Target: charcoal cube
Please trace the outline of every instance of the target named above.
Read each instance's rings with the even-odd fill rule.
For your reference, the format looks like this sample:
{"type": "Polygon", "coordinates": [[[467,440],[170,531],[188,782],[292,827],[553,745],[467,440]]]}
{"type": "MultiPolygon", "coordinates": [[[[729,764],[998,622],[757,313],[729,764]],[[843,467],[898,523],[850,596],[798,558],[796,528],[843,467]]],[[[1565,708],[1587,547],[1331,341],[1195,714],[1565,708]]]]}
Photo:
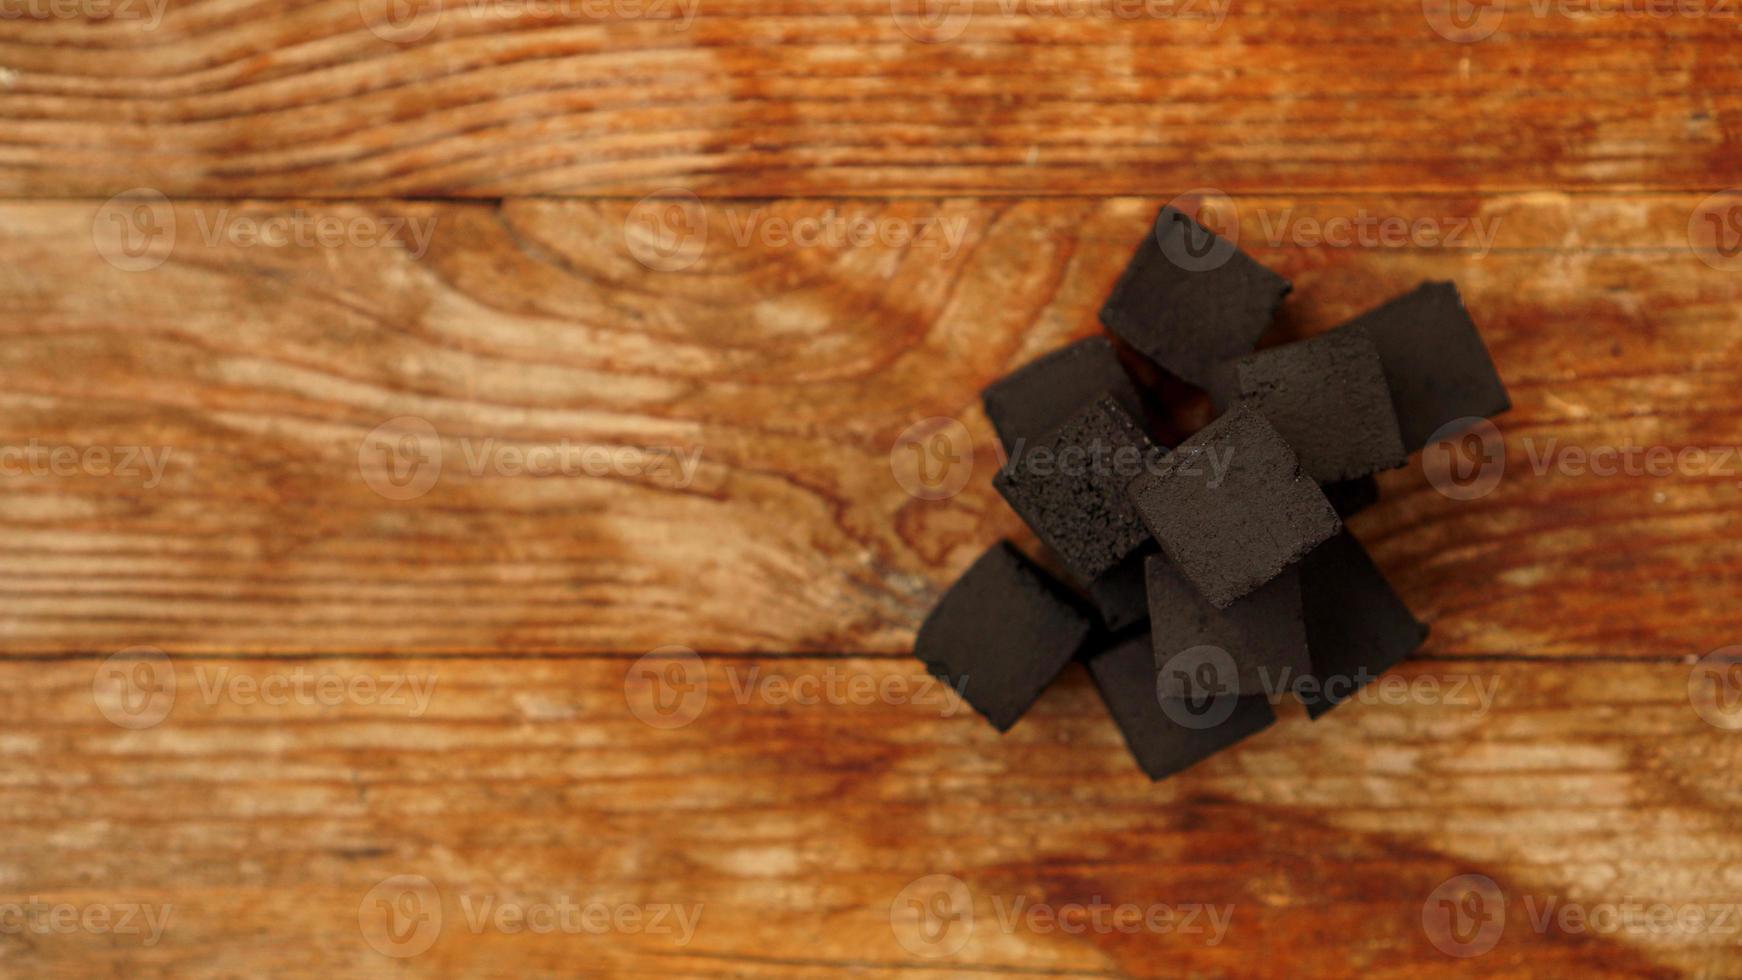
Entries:
{"type": "Polygon", "coordinates": [[[986,551],[944,595],[919,629],[914,652],[932,674],[946,681],[999,731],[1008,731],[1077,652],[1094,627],[1064,588],[1006,541],[986,551]]]}
{"type": "Polygon", "coordinates": [[[1116,632],[1147,621],[1149,614],[1145,567],[1145,560],[1158,550],[1151,539],[1145,542],[1136,552],[1088,585],[1086,589],[1101,618],[1103,628],[1109,632],[1116,632]]]}
{"type": "Polygon", "coordinates": [[[1417,621],[1355,537],[1345,530],[1313,551],[1301,562],[1300,578],[1313,680],[1299,695],[1314,720],[1355,694],[1365,684],[1409,655],[1425,640],[1429,628],[1417,621]]]}
{"type": "Polygon", "coordinates": [[[1369,476],[1356,479],[1323,484],[1321,488],[1341,518],[1347,519],[1377,503],[1380,496],[1378,481],[1373,477],[1369,476]]]}
{"type": "Polygon", "coordinates": [[[1429,282],[1337,328],[1337,333],[1361,333],[1372,341],[1381,359],[1397,415],[1404,448],[1411,453],[1419,450],[1444,426],[1459,419],[1494,416],[1509,410],[1511,402],[1481,337],[1466,310],[1455,285],[1449,282],[1429,282]]]}
{"type": "Polygon", "coordinates": [[[1128,492],[1141,518],[1174,565],[1213,606],[1222,608],[1271,580],[1341,528],[1341,520],[1317,484],[1301,472],[1299,460],[1283,438],[1259,413],[1238,405],[1185,442],[1151,471],[1131,481],[1128,492]]]}
{"type": "Polygon", "coordinates": [[[1177,698],[1199,697],[1225,690],[1240,695],[1270,695],[1292,690],[1312,672],[1304,623],[1298,563],[1224,608],[1215,608],[1162,556],[1149,558],[1146,567],[1154,659],[1159,672],[1159,696],[1177,698]]]}
{"type": "Polygon", "coordinates": [[[1079,583],[1093,583],[1130,556],[1150,538],[1123,488],[1138,474],[1153,471],[1163,454],[1113,398],[1104,398],[1082,410],[1050,434],[1015,454],[993,480],[994,486],[1037,535],[1065,564],[1079,583]]]}
{"type": "Polygon", "coordinates": [[[1158,213],[1152,234],[1145,237],[1100,312],[1100,320],[1108,330],[1172,374],[1195,385],[1206,386],[1219,364],[1252,351],[1292,285],[1183,213],[1169,206],[1158,213]]]}
{"type": "Polygon", "coordinates": [[[1381,358],[1372,341],[1358,331],[1332,332],[1246,356],[1234,364],[1240,400],[1264,416],[1295,450],[1307,475],[1322,483],[1351,480],[1405,465],[1407,459],[1381,358]]]}
{"type": "Polygon", "coordinates": [[[1157,693],[1151,635],[1141,632],[1089,657],[1086,667],[1139,766],[1153,780],[1159,780],[1182,770],[1268,727],[1274,720],[1274,712],[1267,698],[1223,696],[1196,703],[1181,701],[1164,705],[1157,693]]]}
{"type": "Polygon", "coordinates": [[[1007,454],[1016,452],[1019,443],[1038,440],[1102,397],[1112,397],[1134,419],[1143,419],[1142,403],[1138,390],[1120,364],[1111,342],[1102,336],[1086,339],[1049,353],[988,386],[982,394],[985,410],[1007,454]]]}

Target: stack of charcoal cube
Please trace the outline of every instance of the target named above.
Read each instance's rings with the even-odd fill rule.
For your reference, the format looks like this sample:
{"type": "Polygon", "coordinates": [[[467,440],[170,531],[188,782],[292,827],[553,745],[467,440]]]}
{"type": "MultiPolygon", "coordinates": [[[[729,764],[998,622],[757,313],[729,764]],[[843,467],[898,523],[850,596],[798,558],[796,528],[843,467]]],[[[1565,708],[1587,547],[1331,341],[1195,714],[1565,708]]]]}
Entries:
{"type": "Polygon", "coordinates": [[[1428,283],[1321,335],[1259,351],[1256,346],[1292,285],[1176,209],[1164,208],[1101,311],[1100,320],[1124,348],[1174,378],[1207,392],[1220,415],[1171,449],[1152,438],[1152,404],[1121,363],[1118,347],[1104,336],[1083,340],[1041,358],[985,389],[983,402],[1008,460],[993,479],[997,489],[1069,574],[1061,583],[1006,541],[989,549],[945,594],[919,631],[914,653],[1000,731],[1008,730],[1071,660],[1082,658],[1140,767],[1154,780],[1169,776],[1270,725],[1282,696],[1297,698],[1315,720],[1417,648],[1427,634],[1342,521],[1379,497],[1373,474],[1405,465],[1411,453],[1511,404],[1490,357],[1453,284],[1428,283]]]}

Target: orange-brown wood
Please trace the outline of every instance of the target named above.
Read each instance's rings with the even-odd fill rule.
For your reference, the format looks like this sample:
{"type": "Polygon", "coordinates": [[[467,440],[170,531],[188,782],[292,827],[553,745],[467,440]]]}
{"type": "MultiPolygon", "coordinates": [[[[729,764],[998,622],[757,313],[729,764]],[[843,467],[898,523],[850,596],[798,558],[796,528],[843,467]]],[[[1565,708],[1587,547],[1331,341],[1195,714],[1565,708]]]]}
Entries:
{"type": "Polygon", "coordinates": [[[636,659],[177,659],[173,689],[129,727],[100,661],[79,658],[0,665],[9,754],[27,758],[2,788],[4,902],[34,895],[46,904],[138,903],[169,917],[160,936],[77,932],[0,943],[9,975],[159,974],[534,975],[821,976],[851,968],[873,975],[1244,976],[1449,975],[1725,975],[1735,967],[1735,934],[1653,935],[1645,924],[1603,933],[1535,927],[1544,908],[1737,902],[1736,734],[1705,722],[1689,702],[1687,667],[1669,663],[1416,663],[1392,675],[1398,697],[1344,705],[1317,723],[1297,715],[1177,779],[1155,786],[1135,770],[1079,667],[1001,738],[904,659],[707,657],[690,678],[700,694],[655,727],[636,659]],[[523,908],[566,898],[577,905],[700,907],[694,931],[512,932],[479,915],[489,900],[523,908]],[[1485,875],[1503,891],[1502,929],[1490,951],[1467,961],[1440,953],[1423,927],[1424,908],[1445,880],[1485,875]],[[939,874],[962,881],[951,956],[938,957],[891,908],[913,882],[939,874]],[[1094,902],[1177,909],[1176,930],[1071,933],[1011,910],[1094,902]],[[439,896],[440,932],[392,943],[375,886],[406,874],[424,877],[439,896]],[[324,678],[376,684],[362,695],[323,700],[324,678]],[[1193,905],[1217,907],[1222,935],[1183,918],[1193,905]],[[854,700],[854,679],[884,692],[854,700]]]}
{"type": "Polygon", "coordinates": [[[711,194],[1171,194],[1203,184],[1238,192],[1715,189],[1736,184],[1735,130],[1742,101],[1741,13],[1724,0],[1698,0],[1699,15],[1650,16],[1670,4],[1511,0],[1477,6],[1470,31],[1455,30],[1449,0],[1335,0],[1305,9],[1272,0],[857,0],[829,5],[749,0],[454,0],[392,7],[388,0],[318,0],[289,5],[258,0],[119,0],[131,15],[101,18],[22,17],[0,21],[0,193],[105,196],[140,185],[175,194],[296,196],[642,194],[673,185],[711,194]],[[389,10],[424,13],[392,26],[389,10]]]}
{"type": "MultiPolygon", "coordinates": [[[[0,10],[0,787],[0,976],[1438,976],[1732,976],[1742,973],[1737,673],[1701,656],[1742,638],[1738,394],[1742,216],[1742,57],[1732,5],[1340,0],[1308,6],[1239,0],[861,0],[822,6],[755,0],[21,0],[0,10]],[[977,393],[989,380],[1096,328],[1095,312],[1158,205],[1196,189],[1222,231],[1296,283],[1273,341],[1316,333],[1426,278],[1456,279],[1513,394],[1500,484],[1471,501],[1442,494],[1419,462],[1383,477],[1385,500],[1352,524],[1433,634],[1417,658],[1316,724],[1288,709],[1273,729],[1163,784],[1142,778],[1077,666],[1004,738],[926,680],[906,653],[929,605],[980,549],[1004,536],[1035,546],[988,484],[998,460],[977,393]],[[1093,904],[1228,914],[1227,927],[1068,932],[1022,915],[1093,904]],[[697,920],[555,933],[516,929],[515,913],[563,904],[697,920]],[[1664,474],[1592,472],[1589,456],[1709,450],[1664,474]]],[[[1174,404],[1179,429],[1203,421],[1201,406],[1174,404]]]]}
{"type": "MultiPolygon", "coordinates": [[[[997,461],[977,391],[993,378],[1095,326],[1095,309],[1145,228],[1153,201],[711,202],[703,247],[662,260],[641,241],[632,202],[463,204],[186,203],[174,208],[175,240],[158,267],[128,273],[97,257],[110,209],[71,203],[12,205],[0,213],[7,375],[0,443],[48,448],[145,447],[162,462],[161,478],[50,472],[1,458],[0,509],[14,546],[0,557],[0,587],[9,611],[0,649],[12,653],[95,652],[145,643],[180,652],[641,652],[669,643],[728,652],[903,651],[938,592],[986,545],[1022,527],[988,485],[997,461]],[[214,229],[297,215],[424,229],[406,248],[207,244],[214,229]],[[960,460],[961,493],[926,501],[903,489],[912,459],[897,443],[910,426],[935,416],[960,419],[974,448],[960,460]],[[370,432],[407,415],[425,421],[441,474],[422,495],[390,500],[371,488],[382,450],[370,432]],[[673,449],[684,462],[527,476],[501,448],[558,449],[673,449]],[[780,235],[831,215],[888,229],[940,229],[914,243],[796,247],[780,235]]],[[[1566,463],[1568,449],[1742,446],[1733,381],[1741,281],[1689,248],[1687,226],[1700,197],[1241,198],[1241,243],[1296,281],[1279,337],[1323,329],[1428,277],[1457,279],[1513,393],[1506,476],[1491,496],[1464,502],[1436,493],[1419,466],[1385,475],[1386,504],[1354,522],[1406,597],[1434,627],[1430,652],[1688,657],[1731,642],[1742,630],[1731,602],[1742,552],[1725,531],[1741,491],[1742,461],[1669,476],[1597,475],[1566,463]],[[1447,248],[1304,247],[1318,228],[1361,215],[1433,218],[1455,242],[1447,248]]]]}

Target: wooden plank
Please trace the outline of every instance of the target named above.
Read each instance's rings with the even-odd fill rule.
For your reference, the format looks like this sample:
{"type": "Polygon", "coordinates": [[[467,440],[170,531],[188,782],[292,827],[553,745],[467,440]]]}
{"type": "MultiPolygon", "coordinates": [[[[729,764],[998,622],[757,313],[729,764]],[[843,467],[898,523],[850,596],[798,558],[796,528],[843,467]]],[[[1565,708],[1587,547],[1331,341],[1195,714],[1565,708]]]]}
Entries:
{"type": "Polygon", "coordinates": [[[1457,44],[1435,3],[1335,0],[1303,18],[1295,4],[1220,0],[985,0],[931,6],[949,40],[917,23],[910,0],[856,0],[824,7],[745,0],[483,0],[420,4],[418,18],[375,34],[387,0],[313,0],[289,6],[257,0],[122,0],[116,12],[85,2],[18,5],[23,15],[0,20],[0,194],[100,197],[144,184],[174,196],[452,196],[642,194],[673,185],[709,195],[1170,194],[1208,183],[1232,192],[1720,189],[1738,183],[1733,154],[1742,113],[1742,56],[1734,42],[1739,13],[1722,0],[1690,4],[1585,4],[1514,0],[1473,7],[1484,41],[1457,44]]]}
{"type": "MultiPolygon", "coordinates": [[[[126,272],[111,208],[88,203],[13,204],[1,209],[0,514],[10,545],[0,557],[0,648],[8,653],[105,652],[145,642],[179,653],[644,651],[673,642],[716,652],[903,651],[936,595],[985,545],[1023,530],[988,484],[997,460],[976,392],[996,376],[1095,327],[1095,310],[1153,213],[1154,201],[715,202],[702,209],[710,233],[699,252],[650,253],[632,202],[162,204],[175,241],[155,268],[126,272]],[[903,490],[903,430],[934,416],[959,419],[972,443],[957,496],[923,501],[903,490]],[[776,234],[832,217],[873,227],[870,244],[798,246],[776,234]],[[311,245],[237,245],[252,218],[300,220],[311,245]],[[568,475],[529,476],[507,447],[567,453],[568,475]],[[387,463],[440,476],[410,500],[382,479],[387,463]],[[409,415],[437,433],[373,440],[378,426],[409,415]],[[323,219],[343,219],[347,244],[318,245],[323,219]],[[402,217],[404,248],[368,245],[402,217]],[[701,453],[692,473],[648,452],[701,453]],[[603,462],[582,447],[641,452],[603,462]],[[90,449],[114,450],[107,463],[84,465],[90,449]],[[57,471],[53,450],[79,454],[57,471]]],[[[1516,398],[1506,419],[1507,475],[1491,495],[1467,502],[1440,495],[1417,466],[1385,475],[1386,502],[1354,523],[1406,598],[1435,627],[1430,652],[1685,657],[1733,642],[1742,631],[1733,602],[1742,556],[1729,530],[1742,462],[1676,474],[1598,476],[1564,465],[1564,448],[1742,446],[1734,384],[1742,284],[1715,255],[1690,251],[1686,229],[1699,197],[1239,198],[1242,244],[1295,280],[1281,334],[1320,330],[1427,277],[1457,279],[1516,398]],[[1365,215],[1482,223],[1493,234],[1434,247],[1300,246],[1333,218],[1365,215]],[[1532,459],[1553,449],[1556,463],[1538,476],[1532,459]]]]}
{"type": "Polygon", "coordinates": [[[239,975],[267,956],[284,976],[428,973],[814,976],[828,972],[1151,976],[1446,975],[1473,968],[1497,975],[1736,973],[1736,925],[1665,935],[1636,924],[1584,933],[1532,926],[1532,908],[1661,902],[1733,907],[1742,900],[1735,790],[1712,775],[1735,767],[1739,742],[1691,708],[1685,664],[1584,663],[1568,670],[1505,662],[1414,662],[1389,676],[1393,694],[1343,706],[1316,724],[1295,712],[1267,732],[1171,781],[1152,785],[1135,770],[1079,667],[1002,739],[903,659],[708,657],[695,664],[697,700],[668,689],[676,723],[644,724],[653,694],[638,660],[180,659],[145,676],[85,657],[0,665],[8,754],[16,758],[0,794],[0,902],[169,908],[161,937],[84,929],[0,940],[0,962],[11,975],[239,975]],[[693,932],[513,933],[468,919],[488,900],[523,907],[566,897],[577,905],[702,907],[693,932]],[[1445,880],[1479,873],[1502,889],[1505,924],[1491,951],[1466,960],[1440,953],[1423,924],[1423,908],[1445,880]],[[1207,930],[1067,933],[1037,920],[1002,921],[1019,900],[1052,908],[1098,900],[1110,905],[1232,908],[1220,942],[1207,930]],[[969,891],[974,926],[955,951],[919,943],[889,913],[911,881],[953,875],[969,891]],[[426,877],[440,894],[441,928],[424,951],[383,941],[403,962],[376,954],[386,915],[366,903],[376,885],[401,874],[426,877]]]}

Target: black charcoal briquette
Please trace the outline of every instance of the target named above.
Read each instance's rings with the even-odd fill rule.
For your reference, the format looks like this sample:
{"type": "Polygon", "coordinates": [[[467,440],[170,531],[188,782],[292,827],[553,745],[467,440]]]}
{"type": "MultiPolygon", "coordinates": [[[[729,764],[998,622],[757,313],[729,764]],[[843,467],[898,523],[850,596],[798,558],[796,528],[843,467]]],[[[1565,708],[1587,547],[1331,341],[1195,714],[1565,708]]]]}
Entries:
{"type": "Polygon", "coordinates": [[[1313,551],[1300,564],[1301,587],[1313,681],[1300,697],[1312,719],[1320,717],[1418,648],[1429,632],[1427,626],[1417,621],[1356,538],[1345,530],[1313,551]]]}
{"type": "Polygon", "coordinates": [[[1297,564],[1221,610],[1212,605],[1162,556],[1151,557],[1146,564],[1154,662],[1159,671],[1158,688],[1161,697],[1185,698],[1228,691],[1238,695],[1269,695],[1294,690],[1311,672],[1297,564]]]}
{"type": "Polygon", "coordinates": [[[1157,550],[1152,540],[1147,542],[1129,557],[1089,584],[1086,589],[1094,606],[1100,614],[1103,627],[1107,632],[1117,632],[1145,621],[1149,618],[1145,565],[1145,560],[1157,550]]]}
{"type": "Polygon", "coordinates": [[[994,478],[994,486],[1037,536],[1063,561],[1079,584],[1093,583],[1128,558],[1150,539],[1148,533],[1123,489],[1137,474],[1154,471],[1163,453],[1112,398],[1104,398],[1076,414],[1069,421],[1015,455],[994,478]]]}
{"type": "Polygon", "coordinates": [[[1341,518],[1346,519],[1377,503],[1380,497],[1378,482],[1374,477],[1369,476],[1346,481],[1323,484],[1321,488],[1341,518]]]}
{"type": "Polygon", "coordinates": [[[1009,729],[1075,655],[1093,628],[1090,619],[1079,609],[1063,587],[1008,543],[1002,542],[989,549],[953,584],[922,624],[915,643],[915,654],[932,674],[946,681],[976,710],[1002,732],[1009,729]]]}
{"type": "Polygon", "coordinates": [[[1100,320],[1107,329],[1173,375],[1202,388],[1211,381],[1218,365],[1252,351],[1290,288],[1290,284],[1179,210],[1169,207],[1158,213],[1151,235],[1146,235],[1100,312],[1100,320]]]}
{"type": "Polygon", "coordinates": [[[1383,364],[1375,346],[1362,332],[1338,331],[1261,351],[1234,362],[1238,399],[1264,416],[1295,450],[1307,475],[1322,483],[1351,480],[1405,465],[1407,459],[1383,364]]]}
{"type": "Polygon", "coordinates": [[[1104,337],[1092,337],[1067,346],[1039,358],[988,386],[981,395],[985,410],[1007,454],[1017,451],[1018,443],[1038,440],[1102,397],[1112,397],[1134,419],[1143,419],[1142,403],[1136,387],[1121,366],[1111,343],[1104,337]]]}
{"type": "Polygon", "coordinates": [[[1141,632],[1091,656],[1086,663],[1094,682],[1138,765],[1154,781],[1181,771],[1271,725],[1275,714],[1267,698],[1225,695],[1194,701],[1174,701],[1166,704],[1158,697],[1151,636],[1141,632]]]}
{"type": "Polygon", "coordinates": [[[1339,327],[1336,332],[1362,333],[1372,341],[1384,366],[1405,449],[1411,453],[1422,449],[1443,426],[1463,418],[1491,417],[1507,411],[1512,404],[1481,337],[1464,306],[1455,284],[1448,282],[1428,282],[1339,327]]]}
{"type": "Polygon", "coordinates": [[[1341,529],[1341,520],[1318,485],[1302,473],[1298,458],[1276,430],[1258,413],[1238,405],[1178,447],[1153,471],[1139,476],[1129,484],[1129,494],[1142,519],[1178,570],[1218,609],[1277,577],[1285,568],[1341,529]]]}

